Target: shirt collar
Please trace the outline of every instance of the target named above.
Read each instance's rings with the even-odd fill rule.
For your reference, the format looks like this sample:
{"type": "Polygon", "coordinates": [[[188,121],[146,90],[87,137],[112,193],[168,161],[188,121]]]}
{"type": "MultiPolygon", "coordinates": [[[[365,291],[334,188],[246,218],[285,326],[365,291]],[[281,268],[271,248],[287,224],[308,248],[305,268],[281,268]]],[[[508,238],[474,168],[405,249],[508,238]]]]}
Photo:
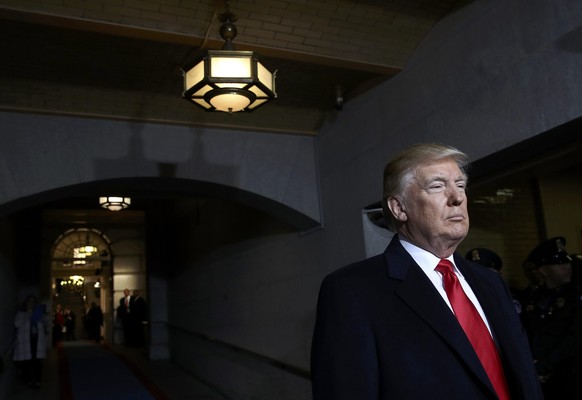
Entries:
{"type": "MultiPolygon", "coordinates": [[[[422,268],[425,273],[429,272],[433,272],[438,263],[441,260],[433,254],[427,251],[404,239],[399,235],[398,238],[400,242],[405,249],[411,256],[418,265],[422,268]]],[[[453,255],[449,256],[446,259],[452,262],[455,270],[458,274],[458,270],[455,264],[453,255]]]]}

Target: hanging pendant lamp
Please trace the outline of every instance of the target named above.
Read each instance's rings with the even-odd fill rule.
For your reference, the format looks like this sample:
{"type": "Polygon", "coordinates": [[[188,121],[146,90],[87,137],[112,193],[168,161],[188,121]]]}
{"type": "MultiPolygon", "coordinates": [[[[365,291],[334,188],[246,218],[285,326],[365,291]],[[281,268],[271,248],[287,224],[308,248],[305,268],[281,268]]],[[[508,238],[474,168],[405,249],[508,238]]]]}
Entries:
{"type": "Polygon", "coordinates": [[[230,113],[254,110],[268,101],[276,98],[275,86],[276,70],[273,74],[260,62],[256,54],[251,51],[236,51],[231,41],[237,36],[237,29],[233,22],[237,19],[229,10],[228,0],[225,3],[225,12],[218,17],[222,24],[219,31],[221,36],[225,41],[222,50],[208,50],[198,59],[193,62],[192,67],[183,69],[184,83],[184,91],[182,97],[208,111],[220,111],[230,113]]]}

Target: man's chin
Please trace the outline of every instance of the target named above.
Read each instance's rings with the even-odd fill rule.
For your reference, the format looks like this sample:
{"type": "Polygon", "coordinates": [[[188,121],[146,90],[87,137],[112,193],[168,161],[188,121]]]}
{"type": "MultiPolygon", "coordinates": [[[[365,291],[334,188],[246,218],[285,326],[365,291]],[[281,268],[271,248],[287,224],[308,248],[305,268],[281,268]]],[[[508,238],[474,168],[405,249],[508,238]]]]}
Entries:
{"type": "Polygon", "coordinates": [[[451,232],[450,232],[448,236],[450,241],[455,242],[458,244],[464,240],[468,233],[468,230],[456,230],[451,232]]]}

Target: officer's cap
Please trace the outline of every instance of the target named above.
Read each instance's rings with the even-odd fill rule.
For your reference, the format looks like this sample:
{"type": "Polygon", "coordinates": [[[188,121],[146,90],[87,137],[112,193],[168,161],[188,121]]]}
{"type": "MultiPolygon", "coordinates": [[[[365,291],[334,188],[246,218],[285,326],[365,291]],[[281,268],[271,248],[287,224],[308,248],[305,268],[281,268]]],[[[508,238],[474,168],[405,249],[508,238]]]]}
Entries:
{"type": "Polygon", "coordinates": [[[529,265],[532,268],[537,268],[543,265],[549,265],[569,263],[573,260],[571,258],[565,250],[566,239],[562,237],[556,237],[540,243],[536,248],[530,252],[525,264],[529,265]]]}
{"type": "Polygon", "coordinates": [[[468,260],[476,262],[486,267],[491,268],[497,271],[501,270],[502,266],[502,261],[500,257],[494,252],[488,249],[484,248],[474,248],[467,253],[465,257],[468,260]]]}

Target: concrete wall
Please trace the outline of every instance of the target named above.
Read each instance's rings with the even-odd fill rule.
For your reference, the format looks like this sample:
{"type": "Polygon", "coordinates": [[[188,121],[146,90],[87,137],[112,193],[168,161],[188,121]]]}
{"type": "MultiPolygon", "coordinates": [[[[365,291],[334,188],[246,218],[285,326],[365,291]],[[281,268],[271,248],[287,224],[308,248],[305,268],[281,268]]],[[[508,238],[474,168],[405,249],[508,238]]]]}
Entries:
{"type": "Polygon", "coordinates": [[[318,237],[323,234],[319,232],[302,238],[295,234],[272,235],[223,247],[175,275],[169,282],[170,303],[169,308],[171,359],[175,360],[201,380],[218,386],[233,399],[310,399],[310,383],[307,378],[310,349],[315,307],[315,295],[319,286],[318,265],[318,237]],[[242,357],[239,352],[222,348],[209,353],[208,346],[214,347],[217,340],[302,370],[305,374],[297,375],[273,366],[268,362],[258,362],[251,357],[242,357]],[[206,335],[214,340],[199,341],[196,334],[206,335]]]}

